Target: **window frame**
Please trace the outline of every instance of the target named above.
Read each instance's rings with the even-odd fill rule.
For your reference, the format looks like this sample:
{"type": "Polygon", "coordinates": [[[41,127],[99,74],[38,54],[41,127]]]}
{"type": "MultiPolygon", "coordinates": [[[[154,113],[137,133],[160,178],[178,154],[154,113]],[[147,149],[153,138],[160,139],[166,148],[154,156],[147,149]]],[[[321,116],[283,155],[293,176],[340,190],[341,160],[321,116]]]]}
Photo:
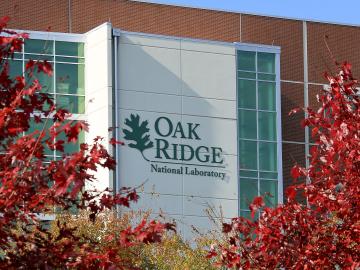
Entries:
{"type": "MultiPolygon", "coordinates": [[[[276,140],[270,142],[276,142],[277,146],[276,152],[277,156],[277,179],[267,179],[270,181],[277,181],[278,184],[277,189],[278,204],[283,204],[283,188],[282,155],[282,135],[281,112],[281,92],[280,69],[280,58],[281,48],[278,46],[273,46],[244,43],[235,43],[235,57],[236,87],[236,98],[237,106],[236,104],[237,112],[237,151],[238,155],[237,170],[238,192],[239,196],[238,210],[239,216],[245,213],[246,209],[241,208],[240,201],[241,192],[240,187],[240,180],[243,176],[240,175],[240,151],[239,146],[240,142],[239,131],[239,112],[240,108],[238,107],[239,97],[238,85],[239,81],[238,72],[247,72],[238,69],[238,51],[246,51],[255,52],[255,79],[245,78],[243,79],[256,81],[256,108],[254,111],[260,112],[265,110],[259,110],[258,105],[258,82],[270,82],[269,80],[258,79],[258,66],[257,53],[271,53],[275,54],[275,81],[270,81],[275,83],[275,103],[276,101],[275,111],[267,111],[270,112],[276,112],[276,140]]],[[[257,148],[257,158],[258,166],[257,170],[246,170],[251,171],[258,172],[257,183],[258,181],[258,195],[260,191],[260,181],[266,181],[266,179],[260,178],[259,157],[259,145],[257,148]]],[[[266,140],[259,140],[259,119],[257,119],[257,136],[256,140],[249,140],[259,142],[266,142],[266,140]]],[[[250,179],[251,177],[244,177],[250,179]]]]}
{"type": "MultiPolygon", "coordinates": [[[[54,71],[53,78],[53,92],[48,94],[53,95],[55,103],[56,101],[56,95],[61,95],[65,96],[68,95],[75,96],[84,97],[85,103],[84,113],[72,113],[68,120],[83,121],[87,121],[86,102],[86,81],[85,83],[86,66],[85,62],[86,56],[85,47],[86,39],[85,35],[81,34],[63,33],[51,32],[35,31],[13,30],[19,33],[29,33],[29,39],[40,40],[48,40],[53,42],[53,50],[52,54],[32,53],[25,53],[24,43],[22,46],[22,52],[18,52],[17,55],[20,56],[21,54],[21,59],[15,57],[13,58],[19,60],[23,62],[22,69],[23,75],[25,72],[25,65],[27,60],[26,55],[32,55],[47,56],[52,57],[51,63],[53,67],[54,71]],[[69,64],[84,65],[84,95],[76,94],[72,94],[58,93],[56,90],[56,63],[65,64],[69,64]],[[84,56],[80,57],[71,56],[57,55],[55,50],[55,46],[56,41],[83,43],[84,43],[84,56]],[[57,62],[55,57],[65,57],[83,59],[83,63],[63,62],[57,62]]],[[[54,159],[59,158],[54,150],[52,157],[54,159]]],[[[33,116],[38,115],[42,116],[41,113],[34,113],[33,116]]],[[[85,134],[84,142],[86,142],[86,132],[85,134]]],[[[41,117],[44,119],[46,117],[41,117]]],[[[51,118],[51,116],[48,117],[51,118]]]]}

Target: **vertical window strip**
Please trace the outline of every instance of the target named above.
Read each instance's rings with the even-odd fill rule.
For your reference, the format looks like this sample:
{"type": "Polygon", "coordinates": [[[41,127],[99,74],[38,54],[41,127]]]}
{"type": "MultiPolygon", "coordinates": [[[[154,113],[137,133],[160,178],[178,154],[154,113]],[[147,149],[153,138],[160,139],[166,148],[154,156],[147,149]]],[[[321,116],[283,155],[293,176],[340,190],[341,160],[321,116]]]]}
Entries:
{"type": "MultiPolygon", "coordinates": [[[[276,65],[277,65],[275,52],[273,56],[263,53],[255,52],[254,63],[249,63],[249,56],[251,53],[247,51],[244,52],[245,57],[239,57],[239,54],[245,51],[238,50],[237,55],[237,82],[241,79],[247,79],[242,76],[238,76],[247,72],[254,72],[256,84],[255,86],[256,106],[255,104],[256,118],[256,159],[257,165],[256,176],[258,177],[252,179],[256,182],[257,190],[256,192],[257,196],[264,195],[264,193],[272,193],[276,190],[279,183],[279,179],[270,180],[263,177],[265,175],[263,166],[268,167],[274,167],[273,164],[264,162],[260,157],[267,158],[275,153],[266,153],[271,150],[271,145],[275,144],[275,150],[279,147],[277,140],[277,124],[279,111],[277,111],[276,90],[275,93],[266,93],[267,95],[260,96],[259,89],[259,82],[264,81],[263,76],[264,70],[259,71],[259,61],[261,61],[263,69],[266,68],[266,73],[274,75],[274,83],[276,82],[278,77],[276,65]],[[265,120],[271,116],[266,113],[275,115],[275,120],[270,123],[264,123],[261,127],[263,132],[266,131],[274,133],[272,134],[260,134],[260,115],[265,120]],[[261,112],[265,109],[260,107],[260,98],[265,98],[263,97],[275,99],[273,100],[268,100],[272,107],[268,107],[269,111],[267,112],[261,112]],[[250,67],[255,66],[255,71],[251,70],[242,70],[239,74],[239,66],[243,69],[247,66],[250,67]],[[245,65],[241,65],[241,58],[246,59],[245,65]],[[266,59],[270,59],[273,63],[266,64],[266,59]],[[260,53],[265,59],[259,59],[259,55],[260,53]],[[262,144],[262,153],[260,153],[260,148],[262,144]],[[266,142],[271,143],[268,145],[263,143],[266,142]],[[272,185],[276,182],[276,186],[272,185]]],[[[243,175],[241,170],[245,170],[240,163],[239,169],[239,194],[240,198],[239,202],[240,214],[247,215],[248,208],[244,208],[244,199],[247,195],[245,194],[256,194],[252,191],[248,190],[243,190],[242,187],[249,186],[252,185],[243,185],[241,181],[245,181],[247,177],[243,175]]],[[[242,134],[248,134],[250,133],[239,129],[242,127],[250,127],[248,125],[238,122],[239,137],[238,139],[239,155],[243,152],[240,148],[244,144],[239,142],[247,138],[241,138],[242,134]]],[[[238,99],[237,103],[238,107],[238,121],[245,120],[245,117],[239,118],[241,112],[242,113],[239,98],[245,96],[241,93],[240,93],[239,82],[237,88],[238,93],[237,95],[238,99]]],[[[274,201],[277,203],[278,199],[278,191],[273,194],[272,194],[273,198],[269,197],[268,202],[265,198],[265,204],[272,206],[274,201]]],[[[278,164],[278,155],[276,150],[275,152],[276,160],[272,161],[278,164]]],[[[269,87],[268,91],[273,91],[272,87],[269,80],[269,87]]],[[[277,165],[272,173],[278,174],[277,165]]],[[[239,157],[238,162],[242,162],[243,157],[239,157]]]]}
{"type": "MultiPolygon", "coordinates": [[[[57,94],[64,94],[57,91],[57,83],[56,78],[57,74],[56,63],[56,39],[50,39],[48,40],[53,41],[52,46],[52,53],[46,56],[51,56],[52,60],[53,74],[52,87],[52,91],[49,91],[48,94],[52,95],[53,99],[56,105],[57,99],[57,94]]],[[[17,60],[21,62],[22,70],[22,74],[25,75],[25,67],[27,59],[26,55],[44,55],[42,54],[34,53],[28,52],[30,53],[25,53],[25,48],[26,44],[22,44],[22,51],[18,53],[19,57],[21,54],[21,59],[17,60]]],[[[80,115],[84,113],[77,110],[74,114],[69,120],[76,120],[80,115]]],[[[70,94],[65,95],[67,96],[73,96],[75,100],[76,98],[81,99],[85,98],[85,94],[80,95],[76,94],[70,94]]],[[[58,157],[56,151],[52,151],[51,158],[55,161],[58,157]]],[[[79,139],[77,146],[84,142],[84,135],[82,134],[79,139]]],[[[84,59],[84,55],[80,56],[64,55],[66,57],[70,57],[74,58],[75,57],[79,58],[84,59]]],[[[86,65],[80,61],[79,63],[71,63],[71,65],[86,65]]],[[[79,74],[82,78],[82,82],[84,83],[84,78],[85,74],[79,74]]],[[[71,145],[67,148],[76,148],[76,145],[71,145]]],[[[43,120],[44,125],[46,120],[43,120]]],[[[84,71],[86,69],[79,69],[84,71]]],[[[72,42],[75,43],[81,43],[79,42],[72,42]]],[[[83,84],[81,87],[85,87],[83,84]]],[[[68,64],[67,62],[63,64],[68,64]]],[[[71,74],[68,75],[71,76],[71,74]]]]}

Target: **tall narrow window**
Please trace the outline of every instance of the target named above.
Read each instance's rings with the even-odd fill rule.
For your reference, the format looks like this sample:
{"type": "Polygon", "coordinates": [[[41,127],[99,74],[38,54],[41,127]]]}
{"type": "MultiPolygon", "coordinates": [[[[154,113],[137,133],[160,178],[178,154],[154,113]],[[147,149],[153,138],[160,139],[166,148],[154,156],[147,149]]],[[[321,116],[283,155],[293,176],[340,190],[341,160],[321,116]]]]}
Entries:
{"type": "Polygon", "coordinates": [[[280,121],[280,104],[277,104],[278,79],[277,68],[276,53],[264,52],[248,49],[250,50],[237,50],[237,57],[238,125],[239,182],[240,190],[240,216],[250,216],[249,205],[255,197],[260,195],[265,197],[265,202],[267,206],[275,206],[279,201],[278,194],[279,187],[282,183],[279,172],[279,159],[278,154],[281,144],[279,138],[278,121],[280,121]]]}

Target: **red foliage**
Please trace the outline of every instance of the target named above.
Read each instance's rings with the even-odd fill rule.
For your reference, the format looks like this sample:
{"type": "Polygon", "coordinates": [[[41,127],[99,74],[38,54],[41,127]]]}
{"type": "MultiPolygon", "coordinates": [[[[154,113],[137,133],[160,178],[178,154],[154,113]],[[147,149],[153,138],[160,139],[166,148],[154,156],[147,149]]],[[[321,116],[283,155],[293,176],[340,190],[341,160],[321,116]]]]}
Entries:
{"type": "MultiPolygon", "coordinates": [[[[101,193],[94,191],[84,191],[85,183],[95,181],[94,175],[100,166],[111,170],[115,169],[115,161],[101,144],[101,139],[97,137],[92,145],[81,144],[80,151],[70,154],[63,154],[63,159],[46,162],[44,153],[46,148],[63,152],[65,143],[76,142],[81,131],[86,131],[88,127],[85,122],[68,121],[68,111],[61,109],[57,110],[48,95],[40,92],[41,86],[36,79],[30,85],[23,75],[18,76],[14,79],[9,76],[9,64],[7,59],[11,59],[15,51],[20,51],[27,34],[20,34],[4,29],[9,18],[2,18],[0,22],[0,32],[5,33],[0,38],[0,197],[0,268],[13,269],[60,269],[67,268],[92,269],[126,269],[126,260],[120,256],[121,250],[131,245],[160,241],[165,230],[173,229],[172,224],[164,224],[154,221],[143,220],[136,228],[128,228],[117,235],[109,236],[118,244],[100,253],[91,239],[79,239],[68,225],[58,223],[60,235],[56,238],[43,229],[38,214],[54,213],[54,209],[72,210],[90,209],[91,213],[89,218],[94,220],[101,211],[112,208],[116,205],[128,207],[139,198],[134,189],[122,189],[119,195],[113,196],[111,191],[107,190],[101,193]],[[31,117],[38,123],[44,123],[44,128],[27,135],[31,117]],[[19,233],[15,226],[20,226],[24,233],[19,233]],[[51,129],[45,129],[47,122],[51,123],[51,129]],[[65,139],[54,142],[60,136],[65,139]]],[[[53,75],[51,65],[45,61],[29,61],[26,65],[26,75],[31,78],[34,71],[43,72],[49,76],[53,75]]],[[[120,143],[112,139],[111,143],[120,143]]]]}
{"type": "Polygon", "coordinates": [[[322,106],[316,111],[306,108],[308,116],[303,122],[304,126],[309,126],[312,130],[312,136],[317,145],[311,148],[310,165],[308,169],[295,166],[291,171],[292,176],[295,180],[299,178],[303,180],[307,178],[307,184],[297,184],[287,189],[287,203],[273,208],[264,207],[262,200],[256,197],[250,208],[253,212],[261,208],[260,218],[256,221],[251,221],[241,217],[232,219],[231,223],[225,224],[223,230],[227,240],[225,244],[215,246],[210,252],[208,257],[213,258],[218,256],[217,265],[238,269],[360,269],[360,99],[356,87],[358,82],[352,77],[351,66],[345,62],[339,69],[339,73],[334,76],[326,75],[330,85],[330,90],[324,90],[318,98],[322,106]],[[296,192],[301,190],[307,201],[307,205],[301,204],[295,200],[296,192]]]}

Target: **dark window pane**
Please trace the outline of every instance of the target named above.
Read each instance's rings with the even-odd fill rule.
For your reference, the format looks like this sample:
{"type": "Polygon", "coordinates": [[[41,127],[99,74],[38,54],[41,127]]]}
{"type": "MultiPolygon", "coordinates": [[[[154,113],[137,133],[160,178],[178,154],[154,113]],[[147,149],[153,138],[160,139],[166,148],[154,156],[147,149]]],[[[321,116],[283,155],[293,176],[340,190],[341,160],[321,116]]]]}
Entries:
{"type": "Polygon", "coordinates": [[[40,84],[41,84],[42,88],[41,92],[49,93],[53,93],[54,91],[54,77],[52,76],[50,76],[41,71],[39,73],[37,69],[35,69],[31,78],[27,73],[25,77],[28,85],[32,84],[35,79],[38,79],[40,84]]]}
{"type": "Polygon", "coordinates": [[[277,181],[264,180],[260,180],[260,195],[264,196],[264,201],[266,205],[270,207],[274,207],[277,205],[278,199],[278,185],[277,181]]]}
{"type": "MultiPolygon", "coordinates": [[[[49,103],[48,102],[44,102],[43,105],[43,110],[50,110],[51,107],[49,103]]],[[[48,98],[49,98],[51,99],[53,103],[55,103],[54,100],[54,95],[52,94],[47,94],[48,98]]],[[[44,93],[46,92],[41,92],[44,93]]],[[[42,91],[44,91],[43,89],[42,91]]]]}
{"type": "Polygon", "coordinates": [[[238,110],[238,116],[239,134],[239,138],[250,139],[256,139],[257,137],[257,122],[256,124],[257,113],[256,111],[246,110],[238,110]]]}
{"type": "Polygon", "coordinates": [[[32,117],[29,124],[30,127],[27,132],[25,132],[26,135],[30,134],[36,131],[38,131],[38,135],[37,133],[36,138],[42,133],[45,135],[43,140],[44,150],[44,155],[51,156],[53,155],[53,152],[47,145],[44,141],[48,139],[49,139],[50,135],[49,133],[50,131],[51,125],[52,127],[53,122],[51,119],[45,120],[47,119],[42,119],[42,122],[37,123],[32,117]]]}
{"type": "Polygon", "coordinates": [[[14,78],[18,76],[22,76],[22,61],[12,60],[8,60],[9,66],[9,74],[10,78],[14,79],[14,78]]]}
{"type": "Polygon", "coordinates": [[[238,79],[238,107],[241,108],[256,109],[256,81],[248,80],[238,79]]]}
{"type": "Polygon", "coordinates": [[[278,176],[278,174],[276,173],[264,172],[260,172],[260,178],[270,179],[274,179],[276,180],[278,176]]]}
{"type": "Polygon", "coordinates": [[[71,113],[79,114],[83,114],[85,111],[85,97],[80,96],[64,95],[56,95],[56,103],[58,108],[62,108],[67,110],[71,113]]]}
{"type": "Polygon", "coordinates": [[[84,65],[78,64],[80,65],[74,64],[60,64],[56,63],[56,89],[57,93],[75,94],[84,95],[84,65]]]}
{"type": "Polygon", "coordinates": [[[258,197],[258,183],[257,179],[254,179],[240,178],[240,208],[243,209],[248,209],[250,204],[257,195],[258,197]]]}
{"type": "Polygon", "coordinates": [[[259,142],[259,162],[260,170],[269,171],[277,171],[277,144],[273,143],[259,142]]]}
{"type": "Polygon", "coordinates": [[[238,66],[238,70],[255,71],[255,52],[245,51],[238,51],[237,58],[238,66]]]}
{"type": "Polygon", "coordinates": [[[75,56],[79,57],[83,57],[84,55],[84,43],[71,42],[57,41],[56,42],[55,46],[56,46],[55,50],[56,50],[55,54],[58,55],[75,56]]]}
{"type": "Polygon", "coordinates": [[[85,61],[85,59],[84,58],[68,57],[64,57],[56,56],[56,62],[60,62],[73,63],[82,63],[82,65],[85,61]]]}
{"type": "Polygon", "coordinates": [[[256,73],[250,72],[238,71],[238,78],[243,78],[256,79],[256,73]]]}
{"type": "Polygon", "coordinates": [[[260,80],[275,81],[276,76],[272,74],[267,74],[259,73],[258,75],[258,79],[260,80]]]}
{"type": "Polygon", "coordinates": [[[251,141],[240,140],[239,143],[239,155],[240,169],[244,169],[257,170],[257,142],[251,141]]]}
{"type": "Polygon", "coordinates": [[[258,176],[258,172],[256,171],[252,171],[240,170],[240,173],[239,173],[241,177],[246,177],[257,178],[258,176]]]}
{"type": "Polygon", "coordinates": [[[269,82],[258,82],[258,102],[259,110],[270,110],[275,111],[276,109],[276,87],[275,83],[269,82]]]}
{"type": "Polygon", "coordinates": [[[25,40],[25,46],[24,44],[25,52],[25,53],[29,53],[48,54],[53,54],[53,41],[49,40],[45,40],[27,39],[29,40],[25,40]]]}
{"type": "Polygon", "coordinates": [[[65,141],[64,146],[64,152],[58,151],[56,151],[56,155],[58,156],[62,156],[63,152],[65,154],[71,154],[80,150],[80,144],[85,142],[85,135],[84,131],[81,131],[78,137],[78,139],[75,143],[73,142],[68,142],[67,139],[66,135],[63,132],[59,134],[58,138],[56,139],[65,141]]]}
{"type": "Polygon", "coordinates": [[[22,60],[23,56],[23,54],[19,52],[15,52],[14,55],[14,59],[17,59],[22,60]]]}
{"type": "Polygon", "coordinates": [[[30,54],[26,54],[24,55],[25,61],[28,60],[43,60],[43,61],[45,60],[49,62],[54,60],[53,57],[54,56],[44,55],[38,55],[30,54]]]}
{"type": "Polygon", "coordinates": [[[262,140],[267,140],[276,141],[276,135],[277,137],[276,130],[276,113],[268,112],[258,112],[259,118],[259,139],[262,140]]]}
{"type": "Polygon", "coordinates": [[[275,73],[275,54],[271,53],[263,53],[259,52],[257,56],[258,62],[258,72],[273,73],[275,73]]]}
{"type": "Polygon", "coordinates": [[[250,220],[257,220],[259,219],[259,211],[256,212],[254,216],[254,219],[251,216],[251,211],[249,210],[241,210],[240,212],[240,216],[246,218],[250,220]]]}

